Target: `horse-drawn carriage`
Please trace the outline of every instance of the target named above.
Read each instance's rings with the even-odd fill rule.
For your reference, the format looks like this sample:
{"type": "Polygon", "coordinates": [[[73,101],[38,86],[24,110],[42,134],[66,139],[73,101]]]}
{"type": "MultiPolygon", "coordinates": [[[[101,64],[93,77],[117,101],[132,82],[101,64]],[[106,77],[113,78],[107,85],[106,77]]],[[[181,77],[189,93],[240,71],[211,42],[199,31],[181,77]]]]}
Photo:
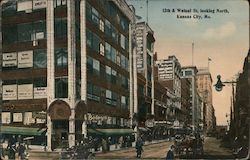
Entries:
{"type": "Polygon", "coordinates": [[[199,137],[186,136],[182,138],[180,137],[176,137],[175,140],[175,152],[177,156],[186,156],[190,155],[194,156],[199,155],[203,155],[203,140],[199,137]]]}

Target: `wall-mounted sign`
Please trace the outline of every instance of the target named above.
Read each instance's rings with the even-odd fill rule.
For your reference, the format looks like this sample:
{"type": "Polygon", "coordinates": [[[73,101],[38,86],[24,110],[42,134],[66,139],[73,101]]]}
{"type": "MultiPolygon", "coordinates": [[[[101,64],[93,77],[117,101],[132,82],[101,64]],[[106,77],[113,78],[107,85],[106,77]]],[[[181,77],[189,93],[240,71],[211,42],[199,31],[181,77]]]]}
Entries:
{"type": "Polygon", "coordinates": [[[45,98],[47,98],[47,87],[35,87],[34,90],[34,99],[45,98]]]}
{"type": "Polygon", "coordinates": [[[30,0],[26,0],[28,1],[17,1],[17,11],[24,11],[31,10],[32,12],[32,1],[30,0]]]}
{"type": "Polygon", "coordinates": [[[18,85],[18,99],[33,99],[33,84],[21,84],[23,85],[18,85]]]}
{"type": "Polygon", "coordinates": [[[42,111],[43,112],[32,112],[32,118],[41,119],[46,119],[47,117],[47,113],[42,111]]]}
{"type": "Polygon", "coordinates": [[[2,112],[2,117],[1,115],[2,121],[2,123],[5,124],[9,124],[11,120],[11,116],[10,112],[2,112]]]}
{"type": "Polygon", "coordinates": [[[137,69],[142,69],[144,65],[143,64],[144,60],[143,62],[143,55],[144,51],[143,44],[143,29],[137,28],[136,31],[136,45],[137,43],[136,52],[136,57],[137,69]]]}
{"type": "Polygon", "coordinates": [[[13,85],[3,85],[3,100],[16,100],[17,98],[17,85],[15,84],[13,85]]]}
{"type": "Polygon", "coordinates": [[[33,0],[33,9],[36,10],[34,9],[39,9],[46,8],[47,4],[47,2],[46,4],[47,0],[33,0]]]}
{"type": "Polygon", "coordinates": [[[35,121],[35,120],[32,116],[32,112],[25,112],[24,115],[24,125],[28,125],[36,122],[35,121]]]}
{"type": "Polygon", "coordinates": [[[2,66],[5,67],[10,67],[17,66],[17,53],[15,52],[11,53],[3,53],[3,62],[2,66]]]}
{"type": "Polygon", "coordinates": [[[23,117],[22,113],[13,113],[13,122],[22,122],[23,121],[23,117]]]}
{"type": "Polygon", "coordinates": [[[32,50],[30,51],[26,51],[18,52],[18,68],[24,68],[33,67],[33,52],[32,50]]]}

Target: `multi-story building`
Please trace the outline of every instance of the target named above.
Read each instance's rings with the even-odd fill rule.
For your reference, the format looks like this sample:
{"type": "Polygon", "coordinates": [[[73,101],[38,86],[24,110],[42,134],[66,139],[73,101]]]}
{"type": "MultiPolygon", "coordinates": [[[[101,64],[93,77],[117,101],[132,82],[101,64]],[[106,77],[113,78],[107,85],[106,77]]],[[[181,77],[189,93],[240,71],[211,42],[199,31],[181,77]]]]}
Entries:
{"type": "Polygon", "coordinates": [[[211,74],[208,69],[209,68],[198,68],[198,72],[196,78],[197,76],[197,85],[199,94],[203,99],[206,104],[205,110],[206,108],[205,115],[205,122],[206,132],[210,132],[212,130],[213,126],[212,121],[213,115],[212,108],[213,110],[212,92],[212,78],[211,74]]]}
{"type": "Polygon", "coordinates": [[[192,107],[191,99],[190,94],[191,96],[191,89],[190,91],[191,85],[191,83],[189,79],[187,78],[181,78],[181,109],[183,113],[184,116],[182,117],[181,121],[185,122],[184,123],[184,126],[190,126],[192,123],[192,117],[190,113],[192,112],[192,110],[191,105],[192,107]]]}
{"type": "Polygon", "coordinates": [[[157,60],[156,63],[156,64],[158,67],[158,79],[161,84],[165,87],[169,88],[174,94],[174,99],[173,101],[175,110],[174,113],[176,117],[178,120],[182,117],[181,110],[181,66],[178,60],[175,56],[169,56],[168,59],[157,60]]]}
{"type": "MultiPolygon", "coordinates": [[[[138,91],[141,91],[143,87],[145,93],[143,98],[142,99],[138,99],[138,103],[134,105],[138,105],[138,116],[143,117],[140,121],[141,124],[145,124],[146,125],[149,123],[145,122],[149,120],[152,122],[155,109],[154,108],[155,104],[154,103],[154,54],[154,44],[155,40],[153,31],[146,22],[141,22],[136,24],[136,66],[137,74],[133,77],[138,77],[143,76],[145,80],[145,85],[140,84],[135,81],[134,82],[138,91]]],[[[140,96],[139,92],[137,96],[140,96]]],[[[134,91],[136,90],[135,88],[134,91]]]]}
{"type": "Polygon", "coordinates": [[[199,103],[199,98],[200,100],[197,89],[196,76],[198,71],[196,67],[197,66],[185,66],[187,67],[182,67],[182,78],[188,78],[191,83],[190,89],[191,93],[190,95],[191,101],[191,111],[190,113],[192,117],[192,126],[193,130],[197,130],[199,128],[201,113],[200,114],[201,110],[198,105],[199,103]]]}
{"type": "Polygon", "coordinates": [[[7,136],[11,134],[20,134],[24,136],[33,135],[42,142],[46,136],[46,141],[48,149],[54,148],[61,145],[62,140],[66,141],[67,145],[72,146],[84,136],[100,134],[104,139],[111,138],[111,142],[114,143],[117,136],[131,135],[129,119],[130,119],[129,104],[130,91],[129,82],[132,77],[129,73],[131,69],[130,59],[132,58],[131,47],[131,26],[134,22],[134,14],[125,1],[126,0],[91,0],[77,1],[58,0],[54,1],[40,0],[13,1],[5,0],[2,6],[3,51],[1,55],[3,60],[1,64],[3,70],[0,77],[3,81],[3,88],[2,123],[3,121],[2,133],[7,136]]]}

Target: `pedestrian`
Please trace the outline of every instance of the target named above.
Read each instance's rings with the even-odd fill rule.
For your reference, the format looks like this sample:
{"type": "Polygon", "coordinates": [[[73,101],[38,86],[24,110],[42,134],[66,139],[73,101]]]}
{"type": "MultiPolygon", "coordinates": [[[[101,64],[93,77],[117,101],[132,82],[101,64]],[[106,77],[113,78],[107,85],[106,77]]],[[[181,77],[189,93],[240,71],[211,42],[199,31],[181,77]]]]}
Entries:
{"type": "Polygon", "coordinates": [[[166,156],[166,160],[174,160],[174,145],[171,145],[169,151],[168,151],[166,156]]]}
{"type": "Polygon", "coordinates": [[[25,153],[26,149],[24,143],[21,143],[18,148],[18,155],[21,160],[25,159],[26,155],[25,153]]]}
{"type": "Polygon", "coordinates": [[[135,145],[136,149],[137,155],[136,157],[139,158],[141,158],[143,150],[143,141],[141,137],[140,136],[136,142],[136,147],[135,145]]]}

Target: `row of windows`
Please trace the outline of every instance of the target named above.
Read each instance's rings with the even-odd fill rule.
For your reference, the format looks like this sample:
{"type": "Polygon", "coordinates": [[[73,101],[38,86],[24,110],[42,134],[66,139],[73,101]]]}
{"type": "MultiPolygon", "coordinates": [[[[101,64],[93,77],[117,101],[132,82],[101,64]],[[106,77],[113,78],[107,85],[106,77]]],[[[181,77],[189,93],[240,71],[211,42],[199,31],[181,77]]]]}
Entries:
{"type": "Polygon", "coordinates": [[[120,66],[128,71],[129,69],[128,58],[127,58],[117,50],[108,43],[103,41],[102,40],[101,38],[94,33],[87,29],[87,34],[86,32],[87,38],[87,46],[91,48],[95,51],[106,57],[108,59],[115,63],[119,66],[120,66]],[[105,47],[104,45],[105,43],[105,47]]]}
{"type": "Polygon", "coordinates": [[[11,43],[29,41],[43,39],[47,38],[46,37],[46,22],[42,20],[43,21],[38,21],[31,23],[26,23],[10,26],[3,26],[2,30],[3,34],[3,44],[7,44],[11,43]]]}
{"type": "MultiPolygon", "coordinates": [[[[37,50],[30,51],[26,51],[15,53],[4,53],[3,56],[3,70],[9,70],[19,68],[32,68],[30,67],[37,68],[47,68],[47,54],[45,49],[35,49],[37,50]],[[32,58],[33,56],[33,60],[32,62],[32,58]]],[[[55,66],[56,68],[60,68],[67,67],[68,63],[68,56],[67,49],[65,48],[56,48],[55,51],[55,66]]]]}
{"type": "Polygon", "coordinates": [[[35,79],[26,79],[10,80],[3,80],[3,85],[10,85],[15,84],[19,85],[24,84],[33,84],[34,87],[46,87],[47,85],[47,79],[45,78],[37,78],[35,79]]]}
{"type": "Polygon", "coordinates": [[[88,74],[94,75],[106,80],[106,82],[117,85],[121,86],[124,89],[128,90],[129,83],[128,78],[118,73],[117,72],[115,69],[113,69],[110,67],[101,63],[97,60],[93,58],[89,57],[87,57],[87,66],[88,74]]]}
{"type": "MultiPolygon", "coordinates": [[[[19,1],[17,0],[7,0],[9,1],[4,1],[2,7],[2,15],[5,16],[12,16],[16,14],[16,13],[23,12],[29,13],[37,10],[44,9],[46,8],[47,4],[47,0],[38,0],[40,1],[34,0],[19,1]]],[[[54,0],[54,8],[65,6],[66,6],[67,2],[67,0],[54,0]]]]}
{"type": "Polygon", "coordinates": [[[88,100],[92,100],[98,102],[99,102],[112,106],[116,106],[128,109],[129,102],[129,98],[125,96],[121,96],[115,92],[111,91],[112,90],[105,89],[103,88],[90,83],[88,83],[87,86],[87,96],[88,100]]]}
{"type": "MultiPolygon", "coordinates": [[[[129,47],[128,43],[128,39],[122,34],[118,32],[116,28],[106,19],[103,16],[101,19],[101,16],[97,10],[88,3],[87,3],[86,7],[87,11],[86,13],[87,19],[95,25],[103,32],[105,32],[105,33],[108,37],[112,38],[113,41],[127,51],[128,51],[129,47]]],[[[126,29],[128,29],[127,27],[126,29]]]]}

